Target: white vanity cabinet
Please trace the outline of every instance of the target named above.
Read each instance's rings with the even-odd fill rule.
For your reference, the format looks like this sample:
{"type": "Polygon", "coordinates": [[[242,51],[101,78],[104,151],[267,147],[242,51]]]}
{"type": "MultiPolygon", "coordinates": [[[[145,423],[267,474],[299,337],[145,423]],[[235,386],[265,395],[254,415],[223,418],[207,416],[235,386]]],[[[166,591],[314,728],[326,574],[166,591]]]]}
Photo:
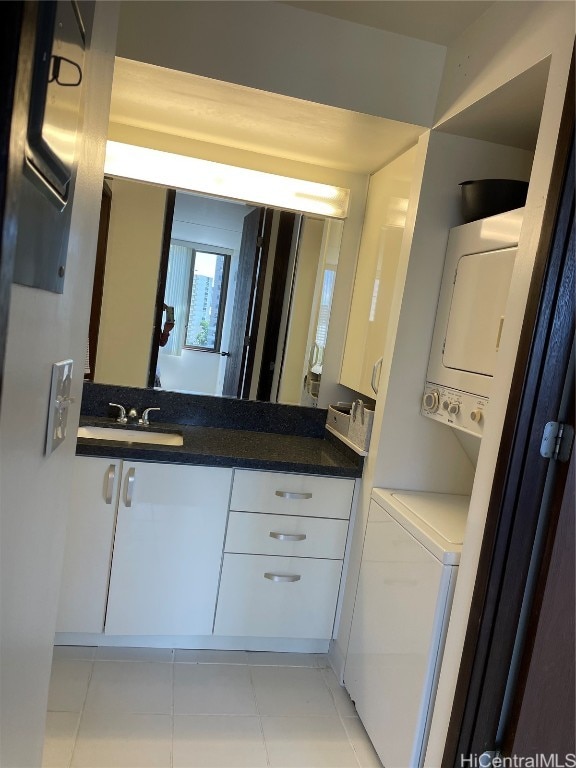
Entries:
{"type": "Polygon", "coordinates": [[[339,592],[355,480],[290,473],[128,461],[79,456],[75,460],[72,501],[57,628],[65,642],[92,643],[98,634],[105,643],[156,642],[177,643],[180,636],[188,647],[271,647],[297,648],[301,641],[327,642],[331,636],[339,592]]]}
{"type": "Polygon", "coordinates": [[[104,624],[117,503],[122,461],[118,460],[77,456],[74,462],[70,516],[67,528],[67,534],[57,621],[56,632],[73,632],[102,633],[104,624]]]}
{"type": "Polygon", "coordinates": [[[208,467],[124,462],[123,479],[119,502],[105,629],[108,635],[210,635],[212,631],[226,522],[232,470],[208,467]]]}
{"type": "Polygon", "coordinates": [[[353,480],[305,475],[236,470],[233,481],[230,514],[226,538],[214,634],[224,636],[318,639],[331,638],[339,589],[354,486],[353,480]]]}

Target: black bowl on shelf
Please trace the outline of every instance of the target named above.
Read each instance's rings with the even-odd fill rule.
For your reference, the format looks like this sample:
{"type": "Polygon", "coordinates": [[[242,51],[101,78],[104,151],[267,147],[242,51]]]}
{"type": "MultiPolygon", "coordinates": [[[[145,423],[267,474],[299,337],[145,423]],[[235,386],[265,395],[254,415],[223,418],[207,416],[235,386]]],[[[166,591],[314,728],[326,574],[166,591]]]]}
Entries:
{"type": "Polygon", "coordinates": [[[483,179],[467,181],[460,183],[462,196],[461,201],[461,211],[465,222],[467,223],[525,206],[528,188],[528,182],[508,179],[483,179]]]}

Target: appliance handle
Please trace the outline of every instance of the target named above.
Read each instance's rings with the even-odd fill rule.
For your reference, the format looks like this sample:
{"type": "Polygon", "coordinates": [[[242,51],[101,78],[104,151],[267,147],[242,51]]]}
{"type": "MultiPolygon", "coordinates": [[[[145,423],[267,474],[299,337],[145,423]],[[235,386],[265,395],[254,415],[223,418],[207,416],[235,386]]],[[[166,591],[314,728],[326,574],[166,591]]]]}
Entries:
{"type": "Polygon", "coordinates": [[[380,357],[375,363],[373,367],[372,375],[371,380],[371,387],[375,394],[377,395],[380,381],[381,369],[383,361],[383,357],[380,357]]]}
{"type": "Polygon", "coordinates": [[[496,351],[498,351],[500,346],[500,344],[503,328],[505,317],[501,316],[499,324],[499,326],[496,343],[496,351]]]}

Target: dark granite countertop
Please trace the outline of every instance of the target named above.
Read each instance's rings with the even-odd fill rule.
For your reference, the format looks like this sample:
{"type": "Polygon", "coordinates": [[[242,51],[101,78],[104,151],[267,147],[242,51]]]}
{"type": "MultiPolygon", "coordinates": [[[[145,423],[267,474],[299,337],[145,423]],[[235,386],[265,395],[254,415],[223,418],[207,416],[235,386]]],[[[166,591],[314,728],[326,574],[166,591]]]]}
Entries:
{"type": "MultiPolygon", "coordinates": [[[[78,438],[76,455],[117,458],[138,461],[245,468],[286,472],[295,472],[349,478],[358,478],[362,476],[363,459],[327,432],[323,438],[240,429],[228,429],[217,427],[162,423],[154,425],[153,431],[177,432],[183,434],[184,446],[169,446],[78,438]]],[[[123,429],[114,420],[92,416],[81,416],[81,426],[101,426],[123,429]]],[[[136,427],[139,431],[146,428],[136,427]]]]}

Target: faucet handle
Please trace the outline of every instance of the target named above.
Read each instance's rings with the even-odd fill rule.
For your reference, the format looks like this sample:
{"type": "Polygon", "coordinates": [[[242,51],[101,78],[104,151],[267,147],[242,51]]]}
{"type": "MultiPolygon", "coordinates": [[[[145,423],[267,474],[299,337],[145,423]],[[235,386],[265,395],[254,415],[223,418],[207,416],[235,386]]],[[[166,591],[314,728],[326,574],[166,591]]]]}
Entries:
{"type": "Polygon", "coordinates": [[[110,406],[118,408],[120,412],[118,418],[117,417],[117,422],[121,424],[126,424],[127,422],[126,414],[126,410],[122,405],[115,403],[109,403],[110,406]]]}
{"type": "Polygon", "coordinates": [[[150,408],[146,408],[143,412],[142,417],[139,421],[139,425],[140,424],[144,426],[148,426],[149,424],[149,415],[150,411],[158,411],[162,410],[158,407],[148,407],[150,408]]]}

